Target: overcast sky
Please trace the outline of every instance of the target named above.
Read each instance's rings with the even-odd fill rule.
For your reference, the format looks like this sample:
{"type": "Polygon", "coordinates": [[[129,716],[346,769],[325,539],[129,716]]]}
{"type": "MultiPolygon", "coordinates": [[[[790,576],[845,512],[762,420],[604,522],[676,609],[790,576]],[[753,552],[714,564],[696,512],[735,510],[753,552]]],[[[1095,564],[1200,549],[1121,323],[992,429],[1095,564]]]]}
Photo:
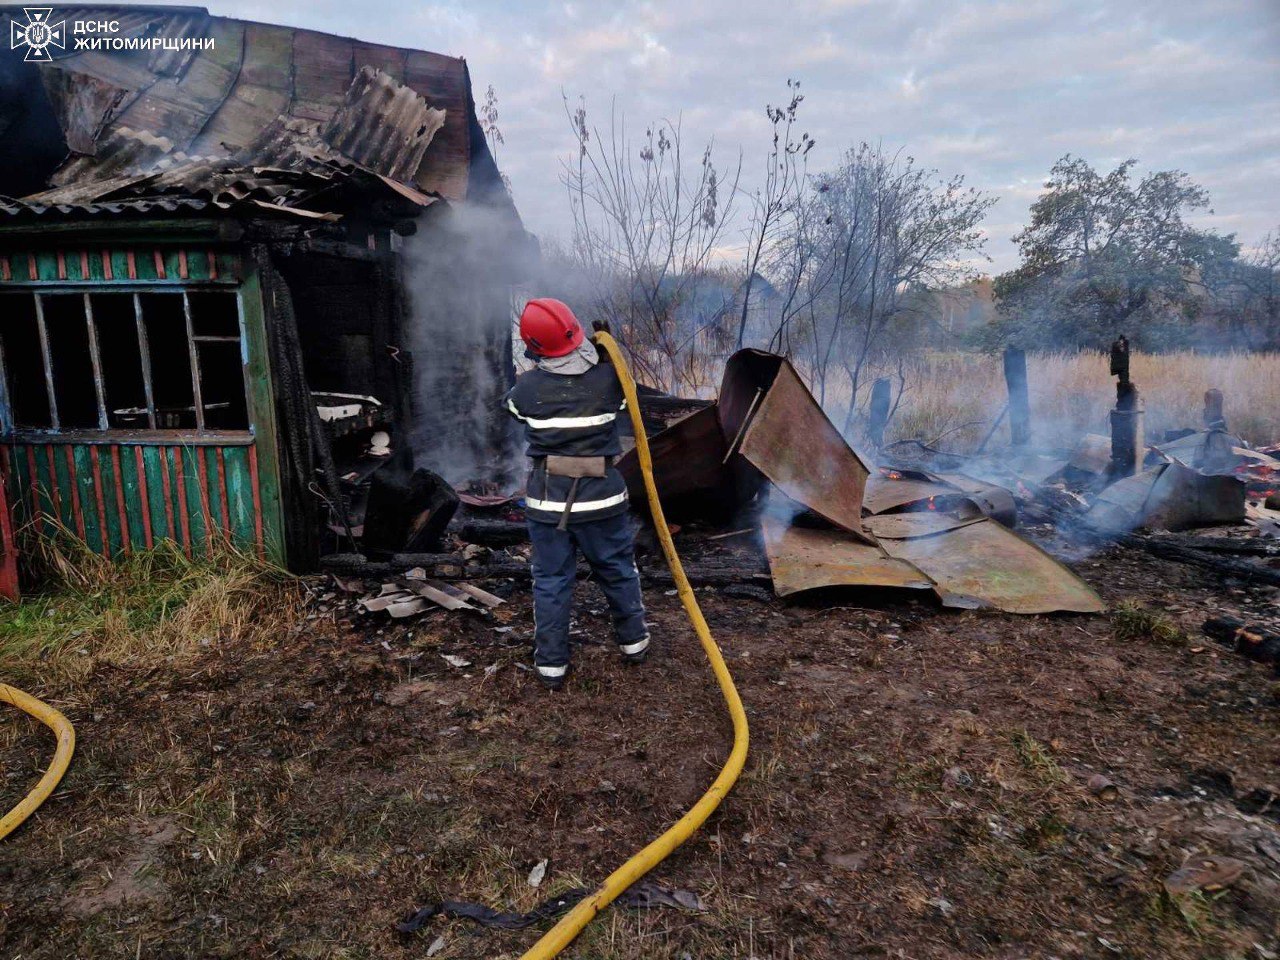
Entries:
{"type": "Polygon", "coordinates": [[[915,0],[666,0],[648,3],[472,0],[431,4],[368,0],[207,0],[212,13],[298,26],[467,57],[478,103],[490,83],[497,90],[504,143],[498,155],[528,228],[542,235],[567,235],[567,202],[559,180],[562,160],[574,149],[561,95],[586,95],[588,110],[602,119],[613,96],[637,134],[649,119],[682,116],[686,135],[699,142],[713,136],[726,162],[744,150],[744,184],[753,180],[768,143],[764,104],[784,101],[788,76],[803,83],[802,125],[818,142],[809,164],[820,169],[860,140],[879,140],[946,174],[963,173],[970,183],[1000,197],[986,222],[993,272],[1009,268],[1016,258],[1011,242],[1054,159],[1070,151],[1103,168],[1134,156],[1148,169],[1182,168],[1209,190],[1216,213],[1202,221],[1249,244],[1280,225],[1280,0],[1016,0],[976,3],[915,0]]]}

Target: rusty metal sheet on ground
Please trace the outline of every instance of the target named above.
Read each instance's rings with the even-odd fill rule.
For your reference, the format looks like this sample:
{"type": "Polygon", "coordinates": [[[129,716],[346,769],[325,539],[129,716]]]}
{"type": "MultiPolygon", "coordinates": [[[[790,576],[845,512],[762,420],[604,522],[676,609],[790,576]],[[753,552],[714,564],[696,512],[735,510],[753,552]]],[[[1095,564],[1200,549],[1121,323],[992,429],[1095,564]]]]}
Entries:
{"type": "Polygon", "coordinates": [[[1101,599],[1088,585],[1042,550],[991,520],[985,520],[932,536],[882,542],[890,556],[911,563],[936,582],[943,605],[965,607],[989,606],[1011,613],[1028,614],[1059,612],[1097,613],[1106,609],[1101,599]]]}
{"type": "Polygon", "coordinates": [[[880,514],[913,503],[941,496],[951,496],[961,494],[957,488],[948,484],[908,479],[893,479],[871,476],[866,484],[863,497],[863,505],[871,514],[880,514]]]}
{"type": "Polygon", "coordinates": [[[766,518],[763,524],[766,551],[776,594],[781,597],[819,588],[842,586],[874,586],[929,590],[934,584],[910,563],[890,557],[881,546],[861,541],[845,531],[791,527],[783,520],[766,518]]]}
{"type": "Polygon", "coordinates": [[[938,534],[986,519],[977,509],[971,507],[968,511],[948,512],[924,511],[875,515],[865,519],[866,528],[878,538],[907,539],[938,534]]]}
{"type": "Polygon", "coordinates": [[[869,471],[833,425],[789,363],[783,362],[747,429],[740,448],[740,454],[787,495],[836,525],[869,542],[871,538],[862,529],[861,508],[869,471]]]}

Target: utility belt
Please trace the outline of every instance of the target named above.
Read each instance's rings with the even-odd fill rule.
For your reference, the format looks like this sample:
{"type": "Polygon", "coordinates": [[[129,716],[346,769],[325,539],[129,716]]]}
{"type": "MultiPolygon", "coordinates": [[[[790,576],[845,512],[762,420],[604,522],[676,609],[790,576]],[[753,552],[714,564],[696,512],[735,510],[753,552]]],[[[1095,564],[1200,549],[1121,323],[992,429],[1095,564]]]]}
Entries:
{"type": "Polygon", "coordinates": [[[617,458],[609,456],[579,456],[547,455],[534,458],[536,468],[541,467],[544,474],[544,485],[542,489],[547,490],[547,477],[552,476],[571,478],[572,482],[566,497],[565,506],[556,529],[567,530],[568,523],[577,494],[580,480],[584,478],[604,478],[617,458]]]}

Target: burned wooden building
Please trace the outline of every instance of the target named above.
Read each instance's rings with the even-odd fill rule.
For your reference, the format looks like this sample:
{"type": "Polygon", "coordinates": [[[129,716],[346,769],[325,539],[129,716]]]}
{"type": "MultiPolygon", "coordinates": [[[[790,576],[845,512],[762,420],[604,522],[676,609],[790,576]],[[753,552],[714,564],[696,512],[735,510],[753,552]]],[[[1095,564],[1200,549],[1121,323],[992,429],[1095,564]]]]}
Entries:
{"type": "Polygon", "coordinates": [[[530,244],[478,124],[466,62],[459,58],[210,15],[198,7],[58,7],[64,21],[106,24],[118,38],[201,38],[200,44],[125,43],[99,50],[49,49],[45,63],[0,57],[0,430],[6,495],[19,524],[64,528],[108,556],[172,539],[197,553],[221,537],[301,570],[359,530],[361,490],[384,464],[433,467],[467,443],[478,462],[502,448],[507,435],[496,401],[511,375],[510,289],[530,244]]]}

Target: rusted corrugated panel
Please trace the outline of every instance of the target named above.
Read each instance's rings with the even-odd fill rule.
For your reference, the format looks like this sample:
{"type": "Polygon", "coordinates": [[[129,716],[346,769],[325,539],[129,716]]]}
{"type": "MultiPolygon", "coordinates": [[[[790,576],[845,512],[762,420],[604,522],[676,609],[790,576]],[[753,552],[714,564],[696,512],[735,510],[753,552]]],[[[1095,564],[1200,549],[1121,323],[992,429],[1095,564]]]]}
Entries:
{"type": "Polygon", "coordinates": [[[768,517],[763,522],[765,545],[775,592],[781,597],[815,589],[844,586],[931,589],[934,583],[909,562],[892,557],[879,545],[862,541],[843,531],[792,527],[787,520],[768,517]]]}
{"type": "Polygon", "coordinates": [[[984,520],[932,536],[880,541],[890,556],[909,562],[934,581],[944,605],[966,608],[991,607],[1012,613],[1029,614],[1060,612],[1101,613],[1106,606],[1090,587],[1045,552],[992,520],[984,520]]]}
{"type": "Polygon", "coordinates": [[[431,107],[414,90],[399,83],[392,76],[366,65],[359,72],[346,93],[343,104],[322,131],[321,138],[340,153],[384,176],[399,180],[409,180],[417,170],[432,139],[445,121],[445,112],[431,107]]]}
{"type": "Polygon", "coordinates": [[[855,535],[870,540],[863,530],[861,516],[864,489],[869,475],[867,468],[833,425],[789,363],[784,361],[746,429],[739,453],[786,494],[828,520],[855,535]]]}

